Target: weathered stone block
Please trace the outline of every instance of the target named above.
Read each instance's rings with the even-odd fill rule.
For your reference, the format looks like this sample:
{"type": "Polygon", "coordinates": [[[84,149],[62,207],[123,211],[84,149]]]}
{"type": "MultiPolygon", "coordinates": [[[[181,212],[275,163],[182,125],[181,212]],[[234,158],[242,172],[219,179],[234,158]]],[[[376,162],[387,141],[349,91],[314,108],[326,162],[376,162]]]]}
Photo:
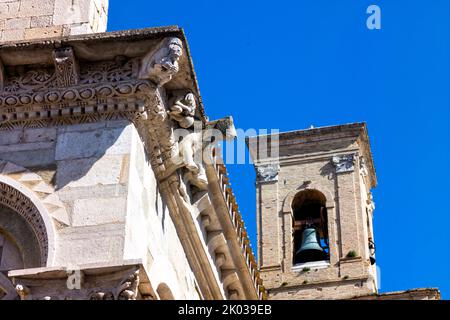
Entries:
{"type": "Polygon", "coordinates": [[[122,171],[123,167],[124,157],[120,155],[108,155],[101,158],[88,158],[58,161],[58,167],[56,179],[57,188],[62,188],[66,186],[71,187],[83,187],[96,185],[100,184],[101,185],[118,184],[121,180],[122,171]]]}
{"type": "Polygon", "coordinates": [[[30,150],[14,152],[8,152],[0,153],[0,160],[5,160],[27,168],[27,167],[44,166],[52,164],[55,162],[54,157],[54,148],[50,148],[48,149],[44,149],[30,150]]]}
{"type": "Polygon", "coordinates": [[[98,226],[71,228],[67,228],[60,231],[56,250],[57,252],[55,261],[55,265],[68,266],[77,266],[81,261],[85,264],[92,263],[121,261],[123,256],[124,236],[124,225],[120,223],[98,226]]]}
{"type": "Polygon", "coordinates": [[[72,24],[77,23],[90,22],[90,17],[93,12],[95,8],[93,0],[85,1],[80,1],[76,4],[73,3],[72,0],[56,0],[54,8],[54,17],[53,21],[55,25],[59,25],[72,24]]]}
{"type": "Polygon", "coordinates": [[[72,224],[74,227],[99,225],[111,223],[121,223],[125,222],[126,210],[126,198],[95,198],[91,199],[80,199],[74,201],[72,216],[72,224]]]}
{"type": "Polygon", "coordinates": [[[100,157],[105,154],[111,155],[118,154],[126,154],[130,152],[131,138],[131,134],[133,127],[130,125],[124,128],[104,129],[100,129],[92,131],[80,132],[69,132],[59,134],[56,147],[56,160],[75,159],[79,158],[100,157]]]}
{"type": "Polygon", "coordinates": [[[21,131],[23,130],[8,130],[10,131],[5,131],[0,134],[0,145],[2,145],[17,144],[21,140],[23,132],[21,131]]]}
{"type": "Polygon", "coordinates": [[[41,28],[51,26],[53,22],[53,16],[51,15],[47,15],[45,16],[37,16],[31,17],[31,22],[30,24],[31,28],[41,28]]]}
{"type": "Polygon", "coordinates": [[[20,7],[17,13],[17,17],[28,17],[46,15],[52,15],[53,13],[55,0],[20,0],[20,7]]]}
{"type": "Polygon", "coordinates": [[[25,40],[43,38],[57,37],[61,37],[63,32],[63,27],[61,26],[51,26],[47,27],[41,28],[26,29],[25,31],[24,38],[25,40]]]}
{"type": "Polygon", "coordinates": [[[22,141],[26,143],[33,142],[51,142],[56,141],[56,133],[57,131],[55,127],[48,127],[46,128],[32,128],[24,130],[23,134],[23,138],[22,141]]]}
{"type": "Polygon", "coordinates": [[[17,18],[7,19],[5,22],[5,28],[8,29],[25,29],[30,27],[31,23],[31,19],[30,17],[26,17],[24,18],[17,18]]]}
{"type": "Polygon", "coordinates": [[[11,41],[16,41],[23,40],[25,36],[25,30],[19,29],[16,29],[12,30],[3,30],[2,35],[2,41],[6,41],[4,42],[11,41]]]}

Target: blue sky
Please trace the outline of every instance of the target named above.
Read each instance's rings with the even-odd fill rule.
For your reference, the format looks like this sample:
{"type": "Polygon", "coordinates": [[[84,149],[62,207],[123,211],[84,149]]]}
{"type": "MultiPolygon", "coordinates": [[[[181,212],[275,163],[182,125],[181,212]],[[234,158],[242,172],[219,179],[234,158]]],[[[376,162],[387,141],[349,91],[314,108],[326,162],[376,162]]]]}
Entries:
{"type": "MultiPolygon", "coordinates": [[[[275,128],[283,131],[363,121],[367,122],[379,184],[374,191],[376,206],[374,224],[377,249],[377,262],[381,269],[381,292],[421,287],[439,287],[444,299],[450,299],[450,218],[448,202],[450,174],[450,0],[360,0],[234,1],[186,1],[110,0],[109,31],[126,29],[172,25],[183,27],[188,39],[206,111],[212,120],[231,114],[238,128],[275,128]],[[380,6],[382,15],[382,30],[368,30],[366,26],[366,9],[371,3],[380,6]]],[[[255,248],[255,174],[252,165],[233,165],[228,167],[235,192],[255,248]]]]}

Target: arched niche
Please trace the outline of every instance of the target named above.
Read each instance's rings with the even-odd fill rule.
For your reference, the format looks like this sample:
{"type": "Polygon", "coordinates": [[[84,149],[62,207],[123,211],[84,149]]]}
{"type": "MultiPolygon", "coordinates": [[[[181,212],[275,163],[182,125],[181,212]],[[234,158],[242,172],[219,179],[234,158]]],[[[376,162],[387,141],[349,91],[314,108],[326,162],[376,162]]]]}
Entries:
{"type": "Polygon", "coordinates": [[[5,239],[9,239],[9,243],[14,243],[21,253],[23,262],[23,268],[30,268],[51,266],[54,258],[54,231],[52,222],[47,210],[36,195],[21,184],[8,176],[0,175],[0,232],[5,239]]]}

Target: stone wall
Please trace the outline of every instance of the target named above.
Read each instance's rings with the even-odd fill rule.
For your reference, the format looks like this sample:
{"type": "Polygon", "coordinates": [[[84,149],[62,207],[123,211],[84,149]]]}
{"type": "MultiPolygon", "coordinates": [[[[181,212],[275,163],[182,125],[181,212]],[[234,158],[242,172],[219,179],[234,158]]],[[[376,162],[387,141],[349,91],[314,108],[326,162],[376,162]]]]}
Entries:
{"type": "Polygon", "coordinates": [[[199,299],[195,280],[167,208],[159,193],[156,181],[139,136],[133,124],[126,120],[112,120],[92,123],[55,126],[43,128],[26,128],[19,130],[3,130],[0,135],[0,174],[17,180],[21,187],[37,195],[44,204],[52,219],[55,236],[52,258],[46,267],[76,267],[91,264],[119,264],[125,260],[140,260],[149,275],[155,290],[161,285],[177,299],[199,299]]]}
{"type": "Polygon", "coordinates": [[[27,40],[41,38],[56,37],[80,34],[85,34],[106,31],[108,6],[108,0],[0,0],[0,42],[27,40]]]}

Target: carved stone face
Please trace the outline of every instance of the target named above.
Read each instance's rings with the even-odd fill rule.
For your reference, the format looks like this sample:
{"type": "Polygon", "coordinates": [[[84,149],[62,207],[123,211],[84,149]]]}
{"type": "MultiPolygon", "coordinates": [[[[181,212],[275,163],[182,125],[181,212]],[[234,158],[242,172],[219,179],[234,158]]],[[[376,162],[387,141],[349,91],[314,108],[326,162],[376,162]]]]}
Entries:
{"type": "Polygon", "coordinates": [[[170,40],[169,45],[170,55],[174,61],[179,59],[182,55],[182,44],[180,40],[175,38],[170,40]]]}

